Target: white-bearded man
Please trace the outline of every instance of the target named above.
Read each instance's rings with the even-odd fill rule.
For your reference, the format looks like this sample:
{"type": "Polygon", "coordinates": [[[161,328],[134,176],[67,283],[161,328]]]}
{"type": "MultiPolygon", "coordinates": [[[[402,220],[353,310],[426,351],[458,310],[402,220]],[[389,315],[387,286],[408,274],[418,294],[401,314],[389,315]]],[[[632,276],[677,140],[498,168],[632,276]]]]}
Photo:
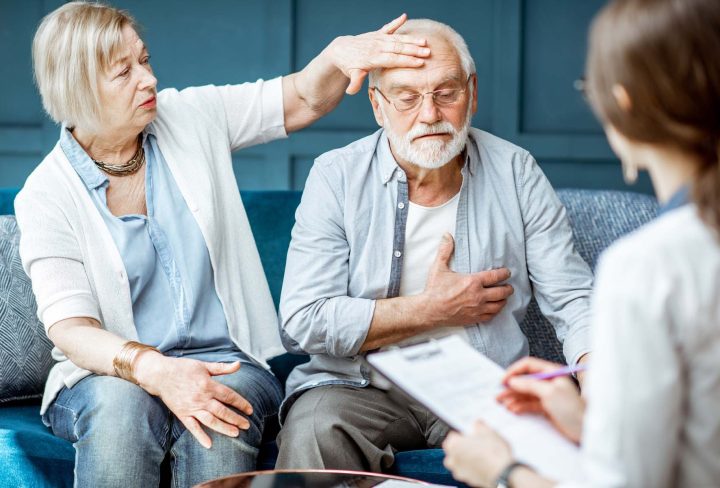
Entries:
{"type": "Polygon", "coordinates": [[[380,131],[348,146],[319,156],[309,175],[292,234],[280,307],[281,334],[285,347],[292,352],[311,355],[311,361],[295,369],[287,383],[287,397],[280,412],[285,424],[278,439],[280,451],[277,468],[324,468],[382,471],[391,466],[396,451],[440,446],[449,428],[419,404],[395,402],[386,392],[369,385],[369,374],[360,358],[367,351],[455,333],[504,367],[528,353],[528,342],[519,326],[533,295],[563,343],[565,357],[570,364],[585,360],[589,351],[588,322],[592,272],[575,250],[565,211],[543,173],[527,151],[469,125],[477,106],[477,81],[474,64],[463,38],[448,26],[431,20],[410,20],[400,32],[426,38],[432,54],[421,68],[384,70],[371,73],[369,96],[380,131]]]}

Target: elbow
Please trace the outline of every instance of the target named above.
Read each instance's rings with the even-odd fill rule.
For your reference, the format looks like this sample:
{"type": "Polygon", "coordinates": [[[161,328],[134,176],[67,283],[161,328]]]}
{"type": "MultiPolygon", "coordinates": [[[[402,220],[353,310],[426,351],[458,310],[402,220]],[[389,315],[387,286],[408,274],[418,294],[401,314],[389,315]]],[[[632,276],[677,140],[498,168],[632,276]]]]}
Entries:
{"type": "Polygon", "coordinates": [[[315,325],[312,321],[307,309],[311,307],[306,307],[288,314],[283,313],[283,306],[281,305],[279,324],[279,333],[281,341],[284,347],[289,353],[294,354],[303,355],[316,354],[323,351],[318,351],[318,344],[312,338],[315,325]]]}
{"type": "Polygon", "coordinates": [[[282,324],[279,331],[282,344],[288,353],[293,354],[302,355],[306,355],[309,353],[290,335],[282,324]]]}

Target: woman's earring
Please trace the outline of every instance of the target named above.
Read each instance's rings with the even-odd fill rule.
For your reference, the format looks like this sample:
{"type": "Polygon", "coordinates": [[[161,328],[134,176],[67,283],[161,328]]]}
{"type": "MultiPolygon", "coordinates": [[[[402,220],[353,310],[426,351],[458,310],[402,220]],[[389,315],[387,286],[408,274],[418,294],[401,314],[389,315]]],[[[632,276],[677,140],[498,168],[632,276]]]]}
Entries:
{"type": "Polygon", "coordinates": [[[637,167],[633,164],[627,163],[622,163],[623,176],[625,183],[629,185],[633,185],[637,181],[638,175],[638,171],[637,167]]]}

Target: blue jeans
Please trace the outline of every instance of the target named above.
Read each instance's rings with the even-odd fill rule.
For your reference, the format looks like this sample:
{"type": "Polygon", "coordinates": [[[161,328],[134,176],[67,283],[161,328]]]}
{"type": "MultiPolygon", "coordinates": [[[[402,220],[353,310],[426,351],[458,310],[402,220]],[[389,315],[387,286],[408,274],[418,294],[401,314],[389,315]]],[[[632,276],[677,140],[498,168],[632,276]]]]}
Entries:
{"type": "Polygon", "coordinates": [[[254,470],[266,419],[276,414],[283,393],[278,381],[271,373],[249,362],[243,362],[239,371],[230,375],[218,376],[214,379],[232,388],[248,400],[253,407],[253,415],[249,417],[251,427],[234,439],[205,428],[212,440],[211,450],[203,448],[161,401],[130,382],[114,377],[93,375],[83,379],[71,388],[63,388],[42,418],[52,429],[54,434],[73,443],[76,452],[75,469],[75,487],[158,486],[160,479],[160,465],[169,453],[173,487],[187,487],[218,477],[254,470]]]}

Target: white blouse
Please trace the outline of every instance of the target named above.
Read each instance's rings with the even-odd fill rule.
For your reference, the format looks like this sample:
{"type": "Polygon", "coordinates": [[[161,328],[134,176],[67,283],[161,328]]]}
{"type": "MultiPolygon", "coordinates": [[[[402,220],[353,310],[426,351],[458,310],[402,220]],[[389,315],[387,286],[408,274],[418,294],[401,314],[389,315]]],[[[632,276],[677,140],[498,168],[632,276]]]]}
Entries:
{"type": "Polygon", "coordinates": [[[583,431],[583,455],[586,480],[578,486],[659,488],[666,487],[720,487],[720,240],[700,219],[695,206],[689,205],[666,214],[612,246],[601,259],[593,305],[593,352],[587,383],[588,408],[583,431]]]}

